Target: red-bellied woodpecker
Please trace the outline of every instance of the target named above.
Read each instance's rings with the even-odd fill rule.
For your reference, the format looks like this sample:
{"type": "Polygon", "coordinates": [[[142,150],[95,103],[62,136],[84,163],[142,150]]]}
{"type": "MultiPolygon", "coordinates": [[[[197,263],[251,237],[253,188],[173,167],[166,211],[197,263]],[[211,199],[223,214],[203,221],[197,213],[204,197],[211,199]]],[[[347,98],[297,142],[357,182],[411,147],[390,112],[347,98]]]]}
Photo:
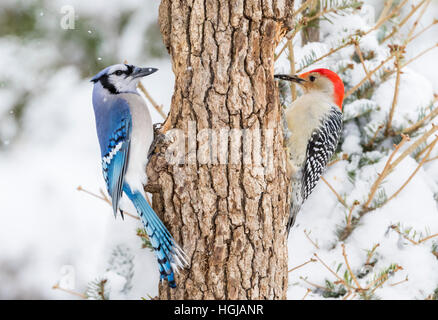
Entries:
{"type": "Polygon", "coordinates": [[[291,104],[285,111],[285,118],[290,135],[287,139],[287,149],[291,175],[292,193],[290,214],[287,226],[288,233],[293,225],[297,214],[303,203],[312,191],[336,149],[342,129],[342,105],[344,94],[344,86],[342,80],[335,72],[320,68],[296,76],[284,75],[275,75],[275,78],[295,82],[302,86],[304,93],[291,104]]]}

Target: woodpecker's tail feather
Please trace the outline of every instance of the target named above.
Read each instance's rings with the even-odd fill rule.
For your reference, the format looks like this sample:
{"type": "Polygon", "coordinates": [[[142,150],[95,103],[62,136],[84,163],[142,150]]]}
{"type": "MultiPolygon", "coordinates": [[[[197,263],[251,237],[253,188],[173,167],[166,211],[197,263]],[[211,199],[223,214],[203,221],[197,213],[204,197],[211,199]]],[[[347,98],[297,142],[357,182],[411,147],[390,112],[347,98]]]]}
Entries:
{"type": "Polygon", "coordinates": [[[176,285],[174,275],[174,271],[184,268],[188,265],[188,259],[183,250],[178,245],[162,222],[150,206],[141,192],[133,192],[128,185],[123,189],[134,205],[138,213],[153,247],[158,261],[161,280],[167,278],[170,287],[175,289],[176,285]]]}
{"type": "Polygon", "coordinates": [[[295,223],[296,217],[300,210],[303,203],[302,192],[301,173],[299,170],[292,179],[291,187],[292,189],[291,197],[290,202],[290,211],[289,218],[287,224],[287,231],[289,235],[290,230],[294,224],[295,223]]]}
{"type": "Polygon", "coordinates": [[[290,213],[287,224],[287,231],[289,236],[290,230],[295,223],[296,217],[299,211],[300,211],[301,205],[297,204],[294,204],[293,201],[291,201],[290,206],[290,213]]]}

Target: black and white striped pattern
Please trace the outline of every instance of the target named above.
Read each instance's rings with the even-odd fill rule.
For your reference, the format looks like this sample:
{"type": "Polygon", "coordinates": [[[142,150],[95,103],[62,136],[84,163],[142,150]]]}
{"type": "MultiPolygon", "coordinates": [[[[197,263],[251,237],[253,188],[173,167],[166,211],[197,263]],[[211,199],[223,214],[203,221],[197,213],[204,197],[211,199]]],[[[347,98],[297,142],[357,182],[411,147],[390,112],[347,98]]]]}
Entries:
{"type": "Polygon", "coordinates": [[[328,115],[321,123],[320,127],[314,131],[307,145],[306,157],[304,167],[297,175],[302,177],[292,181],[292,195],[290,213],[287,225],[287,232],[294,225],[295,219],[300,209],[302,204],[307,198],[313,190],[320,177],[336,149],[341,133],[343,125],[342,120],[342,114],[338,107],[332,106],[328,115]]]}
{"type": "Polygon", "coordinates": [[[302,179],[302,196],[303,202],[310,195],[332,156],[336,149],[342,129],[342,114],[338,107],[332,106],[329,114],[323,121],[320,127],[313,132],[310,140],[307,146],[306,159],[302,179]]]}

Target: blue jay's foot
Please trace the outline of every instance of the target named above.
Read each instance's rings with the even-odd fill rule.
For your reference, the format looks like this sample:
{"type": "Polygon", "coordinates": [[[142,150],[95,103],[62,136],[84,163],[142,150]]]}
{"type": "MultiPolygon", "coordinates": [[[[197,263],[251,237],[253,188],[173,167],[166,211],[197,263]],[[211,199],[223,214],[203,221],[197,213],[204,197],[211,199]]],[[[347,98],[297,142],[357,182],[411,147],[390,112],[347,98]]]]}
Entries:
{"type": "Polygon", "coordinates": [[[148,161],[149,161],[151,156],[155,153],[155,149],[161,144],[166,141],[166,137],[165,134],[159,133],[157,135],[156,133],[153,141],[148,151],[148,161]]]}
{"type": "Polygon", "coordinates": [[[161,129],[163,124],[161,123],[155,123],[154,125],[153,123],[153,128],[154,134],[157,134],[157,130],[159,132],[161,129]]]}

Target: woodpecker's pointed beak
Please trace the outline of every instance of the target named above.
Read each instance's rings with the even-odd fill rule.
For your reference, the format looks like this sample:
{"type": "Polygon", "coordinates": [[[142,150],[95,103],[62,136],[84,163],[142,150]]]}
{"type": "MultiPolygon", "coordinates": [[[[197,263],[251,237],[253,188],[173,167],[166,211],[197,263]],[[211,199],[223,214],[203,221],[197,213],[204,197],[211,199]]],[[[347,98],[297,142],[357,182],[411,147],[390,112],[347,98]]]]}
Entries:
{"type": "Polygon", "coordinates": [[[155,68],[143,68],[135,67],[135,68],[131,75],[134,78],[138,78],[142,77],[147,76],[159,70],[155,68]]]}
{"type": "Polygon", "coordinates": [[[293,76],[282,74],[277,74],[273,76],[275,77],[274,78],[283,80],[288,81],[295,82],[299,84],[303,83],[308,81],[304,79],[299,77],[300,76],[294,75],[293,76]]]}

